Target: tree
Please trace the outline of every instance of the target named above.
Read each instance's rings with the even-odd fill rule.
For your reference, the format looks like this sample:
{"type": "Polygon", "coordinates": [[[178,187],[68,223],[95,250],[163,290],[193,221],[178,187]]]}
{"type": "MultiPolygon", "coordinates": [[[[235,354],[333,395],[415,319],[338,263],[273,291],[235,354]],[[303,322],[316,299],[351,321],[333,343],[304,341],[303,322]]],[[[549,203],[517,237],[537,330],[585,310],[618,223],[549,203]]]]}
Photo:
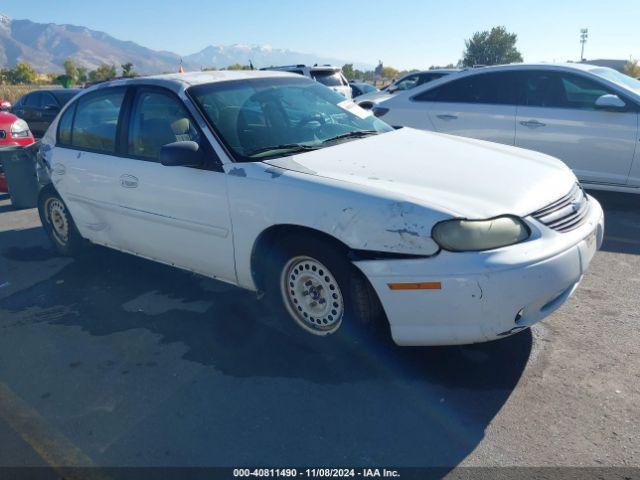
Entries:
{"type": "Polygon", "coordinates": [[[19,62],[15,68],[9,70],[7,74],[8,79],[9,83],[16,84],[34,84],[37,79],[37,73],[33,67],[29,64],[24,62],[19,62]]]}
{"type": "Polygon", "coordinates": [[[382,69],[381,74],[382,77],[388,79],[394,79],[398,77],[400,73],[400,72],[392,67],[388,66],[384,66],[382,69]]]}
{"type": "Polygon", "coordinates": [[[492,65],[523,62],[523,57],[516,47],[517,35],[508,32],[504,26],[493,27],[490,31],[478,32],[474,33],[471,39],[465,41],[466,48],[461,61],[462,66],[468,67],[472,67],[476,65],[492,65]]]}
{"type": "Polygon", "coordinates": [[[230,65],[225,68],[225,70],[252,70],[252,67],[249,65],[242,65],[238,63],[235,64],[231,65],[230,65]]]}
{"type": "Polygon", "coordinates": [[[78,68],[73,59],[69,58],[67,58],[64,63],[65,75],[67,77],[72,81],[70,82],[77,82],[78,74],[78,68]]]}
{"type": "Polygon", "coordinates": [[[353,80],[361,77],[356,77],[356,72],[353,67],[353,64],[344,64],[342,68],[342,72],[347,79],[349,80],[353,80]]]}
{"type": "Polygon", "coordinates": [[[91,83],[99,82],[108,80],[113,78],[117,76],[116,68],[115,65],[110,65],[103,63],[96,69],[90,72],[88,78],[91,83]]]}
{"type": "Polygon", "coordinates": [[[625,66],[624,69],[624,73],[634,78],[640,79],[640,64],[639,60],[635,59],[631,59],[625,66]]]}
{"type": "Polygon", "coordinates": [[[78,66],[77,69],[77,76],[76,80],[78,84],[83,84],[87,82],[88,81],[87,68],[85,67],[78,66]]]}
{"type": "Polygon", "coordinates": [[[121,64],[122,72],[122,76],[125,77],[133,77],[137,76],[137,74],[133,68],[133,63],[129,62],[128,62],[124,64],[121,64]]]}

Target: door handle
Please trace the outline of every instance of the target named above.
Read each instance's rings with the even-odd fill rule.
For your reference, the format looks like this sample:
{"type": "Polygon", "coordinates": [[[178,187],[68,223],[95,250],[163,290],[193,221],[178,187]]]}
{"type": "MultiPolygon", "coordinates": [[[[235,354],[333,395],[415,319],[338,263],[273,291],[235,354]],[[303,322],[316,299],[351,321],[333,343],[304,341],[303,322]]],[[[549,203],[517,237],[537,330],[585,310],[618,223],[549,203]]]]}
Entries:
{"type": "Polygon", "coordinates": [[[436,116],[438,118],[445,121],[449,121],[458,119],[458,117],[457,115],[447,114],[441,114],[436,116]]]}
{"type": "Polygon", "coordinates": [[[138,184],[138,178],[132,175],[125,174],[120,177],[120,183],[122,187],[127,188],[137,188],[138,184]]]}
{"type": "Polygon", "coordinates": [[[530,120],[526,121],[522,121],[519,123],[523,126],[531,128],[537,128],[546,126],[546,124],[538,121],[536,120],[530,120]]]}

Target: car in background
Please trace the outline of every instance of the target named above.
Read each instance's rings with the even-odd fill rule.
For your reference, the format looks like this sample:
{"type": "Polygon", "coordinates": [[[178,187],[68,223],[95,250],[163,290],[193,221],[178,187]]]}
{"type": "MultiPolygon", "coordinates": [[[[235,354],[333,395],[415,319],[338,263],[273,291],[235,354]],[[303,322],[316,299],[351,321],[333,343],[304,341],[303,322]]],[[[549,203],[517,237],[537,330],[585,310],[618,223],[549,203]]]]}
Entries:
{"type": "Polygon", "coordinates": [[[362,82],[350,81],[349,83],[352,93],[352,99],[366,94],[378,92],[379,90],[374,86],[366,82],[362,82]]]}
{"type": "Polygon", "coordinates": [[[12,107],[12,106],[11,102],[5,99],[0,99],[0,111],[10,111],[12,107]]]}
{"type": "Polygon", "coordinates": [[[460,71],[456,69],[434,69],[420,72],[412,72],[393,81],[393,82],[377,92],[366,93],[358,98],[357,103],[363,108],[370,109],[376,104],[391,97],[397,93],[412,89],[425,84],[460,71]]]}
{"type": "Polygon", "coordinates": [[[340,67],[328,65],[318,66],[319,65],[307,66],[303,64],[297,65],[282,66],[263,68],[260,70],[284,71],[301,75],[315,80],[342,95],[346,98],[352,99],[352,90],[340,67]]]}
{"type": "Polygon", "coordinates": [[[557,157],[566,163],[586,187],[640,193],[640,149],[639,145],[640,81],[609,68],[585,64],[513,64],[464,71],[454,77],[447,77],[386,100],[374,108],[374,113],[393,126],[406,126],[495,142],[533,150],[557,157]]]}
{"type": "Polygon", "coordinates": [[[573,294],[603,238],[603,213],[598,201],[582,192],[573,173],[560,161],[539,153],[407,128],[395,130],[371,113],[307,77],[279,72],[224,71],[178,74],[114,81],[89,88],[65,107],[42,139],[38,175],[42,187],[38,203],[42,224],[59,254],[74,255],[89,241],[222,280],[261,293],[276,311],[275,320],[318,336],[338,334],[344,342],[359,328],[389,327],[398,345],[464,344],[499,339],[527,328],[558,309],[573,294]]]}
{"type": "MultiPolygon", "coordinates": [[[[34,138],[26,122],[10,112],[4,111],[0,111],[0,150],[7,147],[28,146],[34,143],[34,138]]],[[[7,187],[6,180],[1,162],[1,155],[0,158],[0,191],[7,192],[7,187]]]]}
{"type": "Polygon", "coordinates": [[[60,111],[64,105],[74,97],[82,89],[69,89],[58,88],[54,89],[46,89],[33,91],[22,96],[12,107],[12,112],[27,122],[31,130],[36,137],[42,137],[50,124],[60,111]]]}

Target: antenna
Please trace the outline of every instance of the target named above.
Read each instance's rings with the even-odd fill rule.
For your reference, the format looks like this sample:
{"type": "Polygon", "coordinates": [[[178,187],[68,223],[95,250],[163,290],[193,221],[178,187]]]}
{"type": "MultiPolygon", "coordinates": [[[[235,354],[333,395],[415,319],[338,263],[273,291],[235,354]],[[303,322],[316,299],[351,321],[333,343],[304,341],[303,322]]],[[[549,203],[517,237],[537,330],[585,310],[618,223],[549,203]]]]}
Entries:
{"type": "Polygon", "coordinates": [[[583,63],[585,60],[584,55],[584,51],[585,45],[588,39],[588,30],[589,29],[585,28],[580,30],[581,55],[580,58],[583,63]]]}

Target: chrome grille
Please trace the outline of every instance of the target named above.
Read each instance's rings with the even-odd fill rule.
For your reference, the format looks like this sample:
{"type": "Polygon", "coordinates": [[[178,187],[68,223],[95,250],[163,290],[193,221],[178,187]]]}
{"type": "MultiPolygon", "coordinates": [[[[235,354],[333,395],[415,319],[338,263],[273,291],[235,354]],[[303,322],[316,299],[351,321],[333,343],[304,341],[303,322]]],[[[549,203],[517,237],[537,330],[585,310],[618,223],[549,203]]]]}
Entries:
{"type": "Polygon", "coordinates": [[[566,195],[530,215],[548,227],[557,231],[564,233],[579,227],[585,220],[589,211],[590,205],[587,196],[579,185],[575,184],[571,191],[566,195]]]}

